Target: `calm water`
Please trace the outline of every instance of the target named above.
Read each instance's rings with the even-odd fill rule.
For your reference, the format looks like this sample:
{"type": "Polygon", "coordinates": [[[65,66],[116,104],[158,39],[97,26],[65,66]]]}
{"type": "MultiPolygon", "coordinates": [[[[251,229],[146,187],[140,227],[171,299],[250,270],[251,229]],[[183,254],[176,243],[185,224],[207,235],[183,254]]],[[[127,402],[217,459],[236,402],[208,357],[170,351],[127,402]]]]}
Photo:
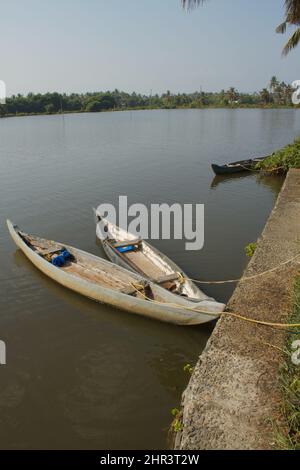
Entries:
{"type": "MultiPolygon", "coordinates": [[[[128,195],[129,202],[205,203],[205,248],[199,252],[185,252],[183,241],[152,242],[181,265],[192,278],[223,279],[240,276],[247,262],[243,247],[258,237],[272,208],[282,182],[279,178],[260,178],[255,175],[214,179],[210,167],[211,162],[221,162],[265,154],[288,143],[298,134],[300,127],[300,113],[290,110],[190,110],[186,111],[150,111],[0,119],[0,287],[0,338],[7,344],[7,365],[0,368],[0,448],[165,448],[171,408],[178,406],[181,394],[189,378],[182,370],[186,362],[194,363],[211,333],[212,326],[184,328],[159,323],[96,304],[57,285],[36,270],[16,248],[6,232],[5,219],[9,217],[27,231],[64,242],[103,256],[95,240],[92,207],[102,202],[117,202],[118,195],[128,195]]],[[[223,302],[229,298],[233,287],[211,287],[205,290],[223,302]]]]}

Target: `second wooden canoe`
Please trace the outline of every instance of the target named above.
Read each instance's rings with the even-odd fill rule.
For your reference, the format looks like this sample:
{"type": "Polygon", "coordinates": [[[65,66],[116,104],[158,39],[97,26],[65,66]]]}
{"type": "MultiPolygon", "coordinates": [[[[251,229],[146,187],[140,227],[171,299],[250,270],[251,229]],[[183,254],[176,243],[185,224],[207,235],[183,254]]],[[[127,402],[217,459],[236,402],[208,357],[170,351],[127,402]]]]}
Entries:
{"type": "Polygon", "coordinates": [[[137,239],[134,235],[127,231],[110,222],[95,211],[95,215],[97,224],[96,230],[96,234],[109,260],[127,269],[140,274],[179,297],[198,302],[209,309],[214,309],[216,305],[224,309],[225,305],[218,302],[213,298],[208,296],[198,288],[176,264],[170,259],[153,246],[143,239],[137,239]]]}

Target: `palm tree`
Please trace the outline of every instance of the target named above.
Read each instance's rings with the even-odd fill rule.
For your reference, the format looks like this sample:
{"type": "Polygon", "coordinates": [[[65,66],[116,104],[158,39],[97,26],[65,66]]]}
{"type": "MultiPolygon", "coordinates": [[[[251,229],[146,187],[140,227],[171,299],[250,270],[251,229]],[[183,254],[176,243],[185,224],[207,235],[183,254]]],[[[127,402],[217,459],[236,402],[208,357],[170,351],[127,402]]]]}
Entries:
{"type": "MultiPolygon", "coordinates": [[[[283,55],[287,55],[291,50],[297,46],[300,40],[300,0],[284,0],[285,10],[285,18],[284,22],[279,25],[276,29],[276,33],[285,33],[288,26],[292,26],[297,27],[296,31],[292,35],[286,44],[283,50],[283,55]]],[[[181,0],[183,7],[189,9],[197,6],[200,4],[205,2],[207,0],[181,0]]]]}
{"type": "Polygon", "coordinates": [[[272,76],[271,81],[270,79],[270,84],[269,86],[271,93],[274,93],[275,90],[278,85],[278,80],[276,76],[272,76]]]}
{"type": "Polygon", "coordinates": [[[290,84],[286,85],[284,92],[284,98],[285,104],[289,105],[292,104],[292,95],[295,90],[294,89],[290,84]]]}
{"type": "Polygon", "coordinates": [[[264,88],[260,93],[261,101],[262,99],[263,104],[267,105],[270,101],[270,94],[268,90],[266,89],[268,88],[264,88]]]}
{"type": "Polygon", "coordinates": [[[227,98],[229,103],[232,104],[236,103],[238,100],[238,94],[235,88],[233,87],[232,87],[226,92],[226,96],[227,98]]]}
{"type": "Polygon", "coordinates": [[[277,27],[276,32],[283,34],[286,32],[287,26],[296,26],[297,28],[288,41],[285,46],[283,50],[283,55],[287,55],[291,50],[297,46],[300,40],[300,0],[285,0],[285,21],[277,27]]]}

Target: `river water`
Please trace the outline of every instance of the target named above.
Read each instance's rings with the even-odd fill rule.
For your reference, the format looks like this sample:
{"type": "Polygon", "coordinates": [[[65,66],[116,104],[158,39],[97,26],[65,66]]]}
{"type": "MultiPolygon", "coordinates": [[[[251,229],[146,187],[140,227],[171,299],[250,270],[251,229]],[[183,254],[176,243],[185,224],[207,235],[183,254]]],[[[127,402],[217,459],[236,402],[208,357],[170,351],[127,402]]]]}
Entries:
{"type": "MultiPolygon", "coordinates": [[[[127,195],[129,203],[205,203],[205,245],[201,251],[185,251],[184,241],[152,241],[155,245],[176,261],[191,277],[209,280],[239,277],[246,265],[245,245],[256,240],[264,227],[282,183],[282,179],[241,174],[233,178],[214,178],[209,165],[213,162],[223,162],[267,154],[291,141],[298,134],[300,127],[300,113],[294,110],[176,110],[172,111],[145,111],[0,119],[0,339],[6,342],[7,364],[0,367],[0,448],[158,449],[166,447],[167,432],[171,419],[170,410],[179,405],[181,394],[190,377],[182,369],[186,363],[195,363],[212,330],[212,325],[184,328],[156,322],[97,304],[59,286],[35,269],[13,243],[6,230],[5,219],[10,218],[26,231],[73,245],[104,257],[96,242],[92,208],[103,202],[117,203],[119,195],[127,195]]],[[[228,301],[234,286],[211,286],[205,287],[206,292],[221,301],[228,301]]]]}

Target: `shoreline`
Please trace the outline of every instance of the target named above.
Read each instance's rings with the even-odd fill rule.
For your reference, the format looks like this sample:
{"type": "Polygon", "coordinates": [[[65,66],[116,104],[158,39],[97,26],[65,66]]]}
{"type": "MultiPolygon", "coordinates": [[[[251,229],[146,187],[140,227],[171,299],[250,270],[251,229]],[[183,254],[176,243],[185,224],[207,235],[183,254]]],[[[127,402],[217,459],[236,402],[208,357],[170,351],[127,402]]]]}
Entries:
{"type": "Polygon", "coordinates": [[[206,110],[210,109],[214,110],[218,109],[223,110],[279,110],[284,109],[295,110],[299,110],[300,106],[289,106],[285,105],[279,106],[257,106],[255,105],[251,106],[248,105],[244,106],[213,106],[191,107],[176,107],[172,108],[164,107],[155,107],[125,108],[119,108],[106,110],[96,111],[77,111],[69,111],[46,113],[26,113],[8,114],[0,115],[0,120],[5,118],[22,117],[47,116],[52,116],[61,115],[61,116],[73,114],[96,114],[107,113],[135,111],[149,111],[158,110],[165,111],[188,110],[192,111],[199,110],[206,110]]]}
{"type": "MultiPolygon", "coordinates": [[[[182,430],[176,434],[174,448],[183,450],[226,449],[250,450],[275,448],[273,422],[285,424],[285,418],[281,410],[282,392],[280,384],[279,369],[283,359],[281,350],[284,348],[286,332],[259,325],[253,325],[231,317],[223,316],[218,322],[205,349],[199,358],[189,383],[182,396],[182,430]]],[[[299,254],[300,216],[300,170],[293,169],[289,171],[274,208],[258,241],[255,253],[244,273],[243,277],[249,277],[265,271],[299,254]]],[[[300,270],[298,262],[264,276],[238,284],[228,304],[229,310],[240,313],[248,317],[271,322],[285,323],[293,311],[293,290],[295,279],[300,270]]]]}

